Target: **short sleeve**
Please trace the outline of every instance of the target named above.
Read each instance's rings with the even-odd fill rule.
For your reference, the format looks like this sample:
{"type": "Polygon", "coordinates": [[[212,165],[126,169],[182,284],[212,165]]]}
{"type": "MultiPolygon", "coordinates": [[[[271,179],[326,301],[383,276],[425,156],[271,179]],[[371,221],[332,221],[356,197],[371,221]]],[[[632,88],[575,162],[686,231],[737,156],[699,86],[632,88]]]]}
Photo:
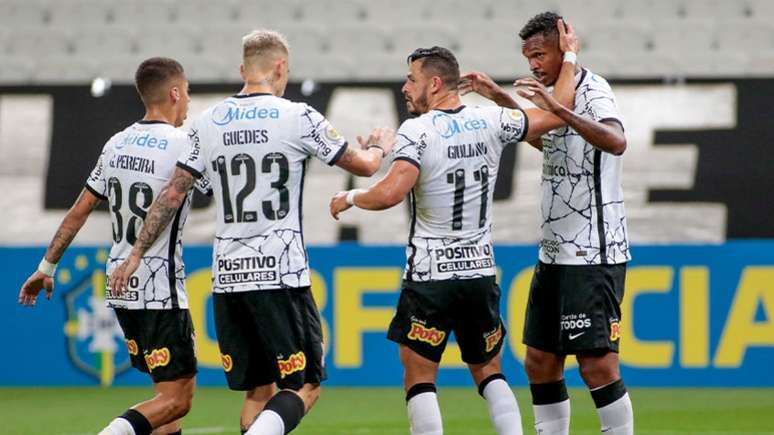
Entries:
{"type": "Polygon", "coordinates": [[[346,141],[336,130],[325,117],[312,107],[306,104],[301,104],[301,109],[299,119],[299,135],[301,144],[306,153],[316,157],[332,167],[341,157],[345,151],[348,145],[346,141]]]}
{"type": "Polygon", "coordinates": [[[404,122],[399,128],[396,135],[396,143],[393,150],[393,161],[403,160],[408,162],[419,168],[421,167],[422,159],[425,150],[427,146],[427,133],[423,132],[418,121],[413,118],[404,122]]]}
{"type": "Polygon", "coordinates": [[[522,109],[515,109],[499,107],[499,128],[500,126],[499,136],[500,140],[504,146],[517,143],[524,140],[527,135],[528,127],[528,119],[525,113],[522,109]]]}
{"type": "Polygon", "coordinates": [[[103,150],[88,178],[84,187],[101,200],[108,200],[107,184],[105,176],[105,170],[104,163],[106,151],[103,147],[103,150]]]}
{"type": "Polygon", "coordinates": [[[594,75],[589,78],[589,84],[586,90],[585,98],[588,113],[593,120],[598,122],[607,121],[613,121],[618,123],[623,127],[622,119],[618,110],[614,94],[608,83],[598,76],[594,75]]]}
{"type": "Polygon", "coordinates": [[[196,179],[194,186],[199,192],[208,196],[213,196],[213,191],[212,187],[211,182],[208,176],[203,173],[200,178],[196,179]]]}
{"type": "Polygon", "coordinates": [[[178,159],[177,166],[191,173],[195,178],[200,179],[206,174],[206,170],[205,157],[203,153],[201,141],[201,133],[200,120],[195,120],[188,133],[188,139],[187,143],[178,159]]]}

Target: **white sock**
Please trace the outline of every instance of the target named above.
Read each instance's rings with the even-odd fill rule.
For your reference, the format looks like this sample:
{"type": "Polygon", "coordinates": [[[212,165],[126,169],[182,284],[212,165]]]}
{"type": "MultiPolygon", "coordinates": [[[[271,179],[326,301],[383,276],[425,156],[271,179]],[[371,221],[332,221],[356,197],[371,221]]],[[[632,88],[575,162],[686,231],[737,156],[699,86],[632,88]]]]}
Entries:
{"type": "Polygon", "coordinates": [[[561,402],[542,405],[533,405],[535,420],[535,425],[536,433],[542,435],[569,435],[570,413],[570,401],[567,399],[561,402]]]}
{"type": "Polygon", "coordinates": [[[599,416],[601,425],[601,429],[605,434],[616,435],[631,435],[634,433],[633,428],[633,408],[628,393],[625,393],[622,397],[606,406],[597,409],[599,416]]]}
{"type": "Polygon", "coordinates": [[[521,417],[517,402],[512,390],[504,379],[496,379],[489,382],[485,387],[482,393],[487,402],[490,416],[498,434],[501,435],[523,435],[521,423],[521,417]]]}
{"type": "Polygon", "coordinates": [[[411,435],[443,435],[442,420],[440,410],[435,392],[424,392],[411,397],[407,404],[411,435]]]}
{"type": "Polygon", "coordinates": [[[251,425],[245,435],[285,435],[285,429],[284,422],[279,414],[271,410],[265,410],[260,413],[256,419],[251,425]]]}
{"type": "Polygon", "coordinates": [[[129,421],[123,418],[119,417],[111,421],[109,425],[102,430],[98,435],[135,435],[135,432],[129,421]]]}

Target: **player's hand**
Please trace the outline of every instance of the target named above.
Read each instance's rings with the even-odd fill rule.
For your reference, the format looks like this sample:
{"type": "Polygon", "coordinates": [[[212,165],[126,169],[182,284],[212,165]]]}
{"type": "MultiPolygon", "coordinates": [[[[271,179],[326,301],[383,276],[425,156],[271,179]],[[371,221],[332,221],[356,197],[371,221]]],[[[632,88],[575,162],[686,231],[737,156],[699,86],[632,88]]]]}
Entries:
{"type": "Polygon", "coordinates": [[[540,109],[554,113],[560,111],[563,107],[540,82],[530,78],[518,79],[514,84],[517,94],[524,98],[528,99],[540,109]]]}
{"type": "Polygon", "coordinates": [[[140,258],[134,255],[131,255],[118,266],[111,274],[109,280],[109,288],[113,292],[114,296],[119,297],[123,295],[127,288],[129,280],[138,267],[140,262],[140,258]]]}
{"type": "Polygon", "coordinates": [[[385,156],[391,152],[396,142],[395,130],[385,127],[379,127],[372,130],[372,131],[367,139],[364,139],[360,136],[356,137],[362,149],[367,149],[373,146],[379,147],[383,152],[385,156]]]}
{"type": "Polygon", "coordinates": [[[54,284],[53,278],[44,274],[39,271],[35,271],[24,283],[18,295],[18,303],[24,306],[35,306],[38,294],[44,287],[46,290],[46,299],[50,300],[52,295],[54,284]]]}
{"type": "Polygon", "coordinates": [[[458,86],[458,90],[462,96],[472,92],[476,93],[490,100],[496,100],[499,94],[506,92],[487,75],[481,72],[471,72],[462,76],[458,86]]]}
{"type": "Polygon", "coordinates": [[[339,220],[339,213],[348,209],[352,206],[346,203],[346,198],[349,191],[342,191],[335,194],[332,198],[330,204],[330,213],[334,219],[339,220]]]}
{"type": "Polygon", "coordinates": [[[580,49],[580,44],[576,34],[572,26],[564,21],[562,18],[557,21],[557,27],[559,34],[559,40],[560,50],[563,52],[570,52],[579,53],[580,49]]]}

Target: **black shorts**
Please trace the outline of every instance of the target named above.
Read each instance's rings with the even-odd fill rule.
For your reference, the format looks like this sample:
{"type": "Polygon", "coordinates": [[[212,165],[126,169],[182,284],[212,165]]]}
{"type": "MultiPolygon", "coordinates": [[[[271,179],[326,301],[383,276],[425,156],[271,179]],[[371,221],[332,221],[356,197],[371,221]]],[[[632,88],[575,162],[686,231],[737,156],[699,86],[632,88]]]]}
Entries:
{"type": "Polygon", "coordinates": [[[536,266],[531,285],[525,320],[523,340],[524,344],[540,350],[558,354],[574,354],[584,351],[606,350],[618,352],[620,339],[620,305],[623,298],[626,270],[626,264],[602,265],[558,265],[539,262],[536,266]]]}
{"type": "Polygon", "coordinates": [[[325,379],[322,332],[318,310],[308,287],[302,288],[252,291],[229,293],[217,293],[213,295],[217,336],[224,369],[229,386],[233,390],[245,391],[260,386],[276,383],[280,389],[300,390],[307,383],[317,384],[325,379]]]}
{"type": "Polygon", "coordinates": [[[185,309],[155,310],[133,310],[116,308],[115,313],[124,334],[132,365],[139,370],[150,374],[153,382],[170,381],[195,375],[197,371],[194,342],[195,336],[192,322],[189,311],[185,309]]]}
{"type": "Polygon", "coordinates": [[[397,311],[389,326],[388,339],[406,346],[420,355],[435,362],[440,362],[449,337],[449,333],[453,331],[461,352],[463,361],[469,364],[479,364],[487,362],[500,353],[507,332],[500,316],[500,289],[496,282],[496,277],[492,276],[483,278],[421,282],[403,281],[397,311]]]}

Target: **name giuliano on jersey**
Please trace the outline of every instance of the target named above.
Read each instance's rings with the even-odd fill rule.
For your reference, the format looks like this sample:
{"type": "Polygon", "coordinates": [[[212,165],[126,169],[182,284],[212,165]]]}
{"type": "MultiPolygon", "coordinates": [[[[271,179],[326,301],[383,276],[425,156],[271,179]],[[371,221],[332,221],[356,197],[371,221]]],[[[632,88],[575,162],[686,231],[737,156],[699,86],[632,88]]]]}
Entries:
{"type": "Polygon", "coordinates": [[[321,114],[306,104],[294,102],[268,94],[235,95],[208,109],[193,123],[189,137],[190,149],[180,157],[178,165],[198,177],[203,175],[211,180],[217,203],[217,222],[213,253],[213,291],[217,293],[304,287],[310,285],[307,256],[302,233],[302,199],[304,175],[308,158],[313,155],[329,165],[334,165],[346,149],[347,143],[321,114]]]}
{"type": "MultiPolygon", "coordinates": [[[[615,264],[630,261],[630,256],[621,180],[622,174],[622,157],[601,151],[584,140],[579,134],[568,126],[552,131],[542,137],[543,150],[542,193],[542,237],[539,255],[540,261],[551,264],[583,265],[588,264],[615,264]]],[[[574,112],[579,115],[597,121],[612,120],[622,125],[614,94],[606,80],[585,68],[576,77],[576,90],[574,112]]]]}
{"type": "MultiPolygon", "coordinates": [[[[188,145],[186,132],[160,121],[139,121],[116,134],[106,143],[94,169],[87,180],[86,188],[99,198],[109,202],[113,242],[107,262],[108,275],[129,255],[142,227],[147,210],[173,174],[178,156],[188,145]]],[[[188,308],[181,240],[183,228],[190,208],[192,195],[190,193],[171,222],[143,257],[138,269],[129,280],[128,288],[120,298],[114,295],[110,288],[106,289],[106,305],[113,308],[138,309],[159,309],[188,308]]],[[[202,180],[197,187],[205,193],[209,190],[206,180],[202,180]]]]}
{"type": "Polygon", "coordinates": [[[399,129],[394,154],[394,160],[405,160],[419,168],[419,179],[410,194],[411,222],[404,279],[411,281],[430,281],[454,279],[466,279],[496,275],[491,239],[493,191],[503,147],[521,141],[527,133],[527,118],[521,110],[492,106],[471,108],[463,106],[453,111],[433,110],[416,118],[405,121],[399,129]]]}

